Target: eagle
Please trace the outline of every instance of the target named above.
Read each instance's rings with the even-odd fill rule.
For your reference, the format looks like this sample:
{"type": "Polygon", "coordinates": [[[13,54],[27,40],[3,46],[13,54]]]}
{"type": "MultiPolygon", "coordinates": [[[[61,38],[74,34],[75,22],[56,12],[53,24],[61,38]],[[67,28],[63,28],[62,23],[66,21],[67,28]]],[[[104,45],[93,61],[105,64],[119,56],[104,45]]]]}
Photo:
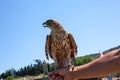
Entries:
{"type": "Polygon", "coordinates": [[[49,56],[53,59],[56,65],[56,68],[64,68],[69,66],[72,65],[73,60],[75,60],[75,56],[77,55],[77,46],[75,41],[72,35],[73,34],[71,34],[65,30],[63,26],[56,20],[52,19],[50,19],[46,21],[42,24],[43,26],[48,28],[51,29],[51,33],[49,35],[48,34],[46,38],[45,49],[46,58],[49,60],[49,56]]]}

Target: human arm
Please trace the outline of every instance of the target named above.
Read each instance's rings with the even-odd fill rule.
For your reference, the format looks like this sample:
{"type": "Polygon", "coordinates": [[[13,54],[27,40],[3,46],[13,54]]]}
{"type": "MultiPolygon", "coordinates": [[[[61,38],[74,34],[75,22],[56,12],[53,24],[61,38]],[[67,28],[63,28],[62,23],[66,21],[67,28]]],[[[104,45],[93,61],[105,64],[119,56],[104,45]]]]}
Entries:
{"type": "Polygon", "coordinates": [[[72,72],[72,76],[78,78],[91,78],[104,76],[118,72],[120,72],[120,49],[116,49],[118,50],[114,50],[108,53],[102,57],[99,58],[89,63],[82,66],[80,66],[76,67],[76,71],[72,72]]]}
{"type": "MultiPolygon", "coordinates": [[[[54,71],[51,75],[54,74],[58,74],[64,78],[64,80],[74,80],[86,78],[91,78],[104,76],[115,73],[120,72],[120,49],[116,49],[118,50],[114,50],[104,55],[104,56],[97,59],[87,64],[81,66],[75,67],[74,71],[69,71],[65,69],[62,69],[54,71]]],[[[50,77],[51,79],[53,78],[51,77],[50,77]]],[[[58,80],[57,78],[56,80],[58,80]]]]}

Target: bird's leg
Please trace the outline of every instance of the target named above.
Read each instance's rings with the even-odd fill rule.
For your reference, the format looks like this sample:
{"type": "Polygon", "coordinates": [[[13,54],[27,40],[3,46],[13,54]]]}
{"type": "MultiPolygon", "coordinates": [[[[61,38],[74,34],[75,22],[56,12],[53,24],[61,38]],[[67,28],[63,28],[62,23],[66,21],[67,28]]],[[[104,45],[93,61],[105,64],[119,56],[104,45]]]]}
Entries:
{"type": "Polygon", "coordinates": [[[70,65],[66,68],[70,71],[74,71],[75,66],[74,65],[70,65]]]}

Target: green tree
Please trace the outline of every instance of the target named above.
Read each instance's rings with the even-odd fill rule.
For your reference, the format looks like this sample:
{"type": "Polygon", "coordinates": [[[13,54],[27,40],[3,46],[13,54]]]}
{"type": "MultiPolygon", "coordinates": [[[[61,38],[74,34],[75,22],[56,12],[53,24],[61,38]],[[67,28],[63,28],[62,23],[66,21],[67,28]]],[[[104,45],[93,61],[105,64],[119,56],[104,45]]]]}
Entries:
{"type": "Polygon", "coordinates": [[[10,76],[9,76],[4,80],[13,80],[14,78],[14,76],[12,75],[10,76]]]}
{"type": "Polygon", "coordinates": [[[4,78],[8,78],[7,77],[5,73],[2,73],[1,76],[1,78],[6,79],[4,78]]]}
{"type": "Polygon", "coordinates": [[[35,59],[37,60],[33,60],[39,65],[43,64],[41,63],[43,62],[39,59],[35,59]]]}
{"type": "Polygon", "coordinates": [[[12,68],[11,70],[7,70],[6,72],[1,74],[1,78],[5,79],[9,76],[13,76],[13,73],[12,68]]]}
{"type": "Polygon", "coordinates": [[[87,55],[87,56],[80,57],[76,58],[76,64],[78,65],[82,65],[90,62],[94,59],[92,57],[87,55]]]}

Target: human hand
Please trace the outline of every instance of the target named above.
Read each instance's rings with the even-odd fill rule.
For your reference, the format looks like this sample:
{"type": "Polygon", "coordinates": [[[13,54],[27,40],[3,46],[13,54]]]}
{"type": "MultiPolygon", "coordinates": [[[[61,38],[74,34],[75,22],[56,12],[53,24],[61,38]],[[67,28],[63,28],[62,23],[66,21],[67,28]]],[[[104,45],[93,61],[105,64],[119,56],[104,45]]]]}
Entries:
{"type": "Polygon", "coordinates": [[[52,80],[64,80],[64,78],[58,74],[51,73],[50,75],[49,73],[49,79],[52,80]]]}
{"type": "Polygon", "coordinates": [[[61,68],[63,69],[58,69],[49,74],[49,76],[50,80],[74,80],[76,79],[73,79],[72,73],[73,72],[65,68],[61,68]]]}

